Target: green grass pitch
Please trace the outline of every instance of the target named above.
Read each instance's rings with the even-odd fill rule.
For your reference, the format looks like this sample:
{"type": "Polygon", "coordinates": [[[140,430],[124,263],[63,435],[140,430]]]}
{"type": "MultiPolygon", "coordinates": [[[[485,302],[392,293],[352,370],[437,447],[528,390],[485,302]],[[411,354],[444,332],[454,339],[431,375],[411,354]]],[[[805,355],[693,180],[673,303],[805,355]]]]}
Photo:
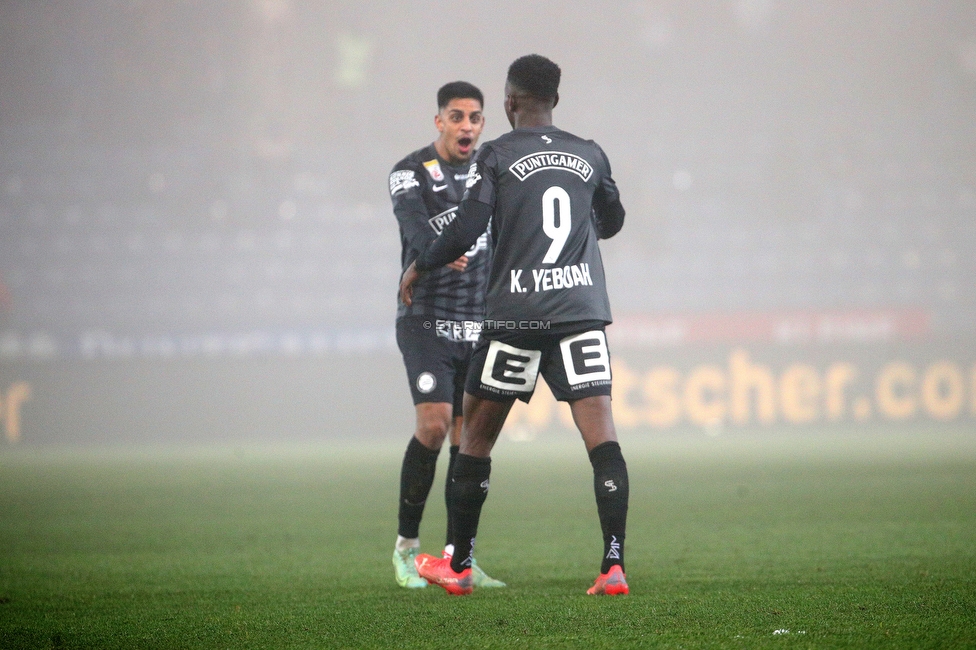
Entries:
{"type": "MultiPolygon", "coordinates": [[[[489,573],[509,582],[504,590],[483,590],[464,598],[450,597],[437,587],[407,592],[394,585],[391,562],[400,455],[407,441],[279,447],[246,446],[191,449],[68,450],[4,449],[0,455],[0,648],[359,648],[900,647],[923,648],[976,647],[976,432],[933,428],[906,433],[786,433],[622,437],[632,483],[626,555],[630,597],[592,598],[584,594],[597,572],[602,548],[592,491],[592,475],[581,444],[564,433],[521,444],[501,439],[494,455],[491,493],[483,513],[476,555],[489,573]]],[[[447,458],[442,458],[421,534],[424,551],[438,553],[444,540],[443,475],[447,458]]]]}

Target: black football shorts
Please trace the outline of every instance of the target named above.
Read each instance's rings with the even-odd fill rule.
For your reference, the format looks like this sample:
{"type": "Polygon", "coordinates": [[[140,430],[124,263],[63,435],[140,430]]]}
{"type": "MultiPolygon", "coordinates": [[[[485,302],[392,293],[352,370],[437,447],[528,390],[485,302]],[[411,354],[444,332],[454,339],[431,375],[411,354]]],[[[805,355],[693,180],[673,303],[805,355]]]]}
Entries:
{"type": "Polygon", "coordinates": [[[476,346],[467,379],[465,390],[475,396],[495,401],[507,401],[515,397],[529,403],[540,373],[544,378],[558,401],[571,401],[585,397],[611,394],[611,376],[610,359],[604,328],[591,328],[581,332],[565,334],[544,334],[506,335],[504,341],[482,339],[476,346]]]}
{"type": "Polygon", "coordinates": [[[441,320],[418,316],[410,316],[397,320],[396,325],[396,339],[403,358],[414,404],[435,402],[452,403],[455,417],[461,417],[465,379],[478,335],[469,328],[461,328],[459,322],[441,320]]]}

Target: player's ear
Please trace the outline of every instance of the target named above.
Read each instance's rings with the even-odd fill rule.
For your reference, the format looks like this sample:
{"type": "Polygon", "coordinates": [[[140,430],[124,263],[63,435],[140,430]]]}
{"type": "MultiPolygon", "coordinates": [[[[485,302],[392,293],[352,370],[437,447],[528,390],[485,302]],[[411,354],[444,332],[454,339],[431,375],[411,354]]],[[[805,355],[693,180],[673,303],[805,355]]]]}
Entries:
{"type": "Polygon", "coordinates": [[[434,123],[437,130],[442,133],[445,127],[443,120],[439,112],[434,116],[434,123]]]}
{"type": "Polygon", "coordinates": [[[553,100],[552,106],[553,108],[558,104],[559,100],[559,95],[557,91],[553,100]]]}

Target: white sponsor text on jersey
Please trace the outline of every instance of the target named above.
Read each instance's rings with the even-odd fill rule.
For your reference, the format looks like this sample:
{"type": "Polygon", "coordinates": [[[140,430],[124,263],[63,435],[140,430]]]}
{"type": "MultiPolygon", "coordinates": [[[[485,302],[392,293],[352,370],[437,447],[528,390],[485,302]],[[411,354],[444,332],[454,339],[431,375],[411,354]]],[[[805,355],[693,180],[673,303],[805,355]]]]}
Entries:
{"type": "MultiPolygon", "coordinates": [[[[531,269],[534,282],[534,292],[540,292],[549,291],[557,289],[567,289],[579,286],[592,286],[593,282],[588,263],[581,263],[562,267],[539,269],[531,269]]],[[[510,293],[526,293],[529,289],[521,285],[521,277],[524,269],[511,269],[510,288],[510,293]]]]}
{"type": "Polygon", "coordinates": [[[593,172],[593,167],[583,158],[574,154],[562,152],[537,152],[523,157],[509,166],[509,170],[521,181],[536,172],[546,169],[553,169],[572,172],[581,177],[584,181],[588,181],[593,172]]]}

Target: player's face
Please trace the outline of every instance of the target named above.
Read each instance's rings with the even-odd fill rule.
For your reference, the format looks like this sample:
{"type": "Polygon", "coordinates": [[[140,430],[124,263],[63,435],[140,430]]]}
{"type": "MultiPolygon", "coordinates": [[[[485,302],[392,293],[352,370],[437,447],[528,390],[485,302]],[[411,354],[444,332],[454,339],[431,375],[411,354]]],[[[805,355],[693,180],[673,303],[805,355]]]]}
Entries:
{"type": "Polygon", "coordinates": [[[481,105],[477,100],[469,98],[452,99],[446,107],[439,112],[435,118],[435,124],[440,134],[437,144],[438,153],[445,157],[450,164],[455,165],[462,164],[470,160],[476,146],[484,125],[484,119],[481,105]]]}

